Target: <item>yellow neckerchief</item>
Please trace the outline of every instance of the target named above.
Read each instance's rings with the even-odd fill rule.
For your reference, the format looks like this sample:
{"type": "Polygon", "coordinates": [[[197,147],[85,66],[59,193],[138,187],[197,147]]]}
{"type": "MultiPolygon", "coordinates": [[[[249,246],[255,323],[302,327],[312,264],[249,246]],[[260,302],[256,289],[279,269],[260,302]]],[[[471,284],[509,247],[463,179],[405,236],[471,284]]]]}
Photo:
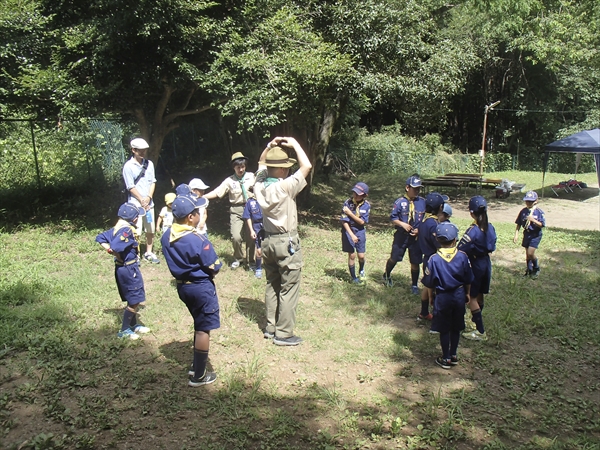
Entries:
{"type": "Polygon", "coordinates": [[[407,196],[409,195],[405,194],[404,196],[409,202],[409,224],[412,220],[413,224],[415,219],[414,215],[415,213],[414,200],[407,196]]]}
{"type": "Polygon", "coordinates": [[[530,210],[529,208],[529,213],[527,217],[528,217],[526,223],[524,227],[525,229],[529,228],[529,227],[531,223],[531,217],[536,209],[537,208],[537,204],[534,204],[530,210]]]}
{"type": "Polygon", "coordinates": [[[359,203],[355,202],[354,198],[352,198],[352,202],[355,206],[355,211],[359,211],[357,210],[365,203],[365,199],[363,198],[359,203]]]}
{"type": "Polygon", "coordinates": [[[424,216],[423,221],[424,222],[428,219],[430,218],[434,218],[437,222],[438,220],[438,216],[435,214],[426,212],[424,216]]]}
{"type": "Polygon", "coordinates": [[[438,249],[437,254],[443,258],[446,262],[450,262],[454,258],[458,251],[456,246],[449,248],[442,248],[438,249]]]}
{"type": "Polygon", "coordinates": [[[181,238],[189,234],[194,232],[195,228],[189,225],[185,224],[174,223],[171,227],[169,242],[171,243],[176,241],[181,238]]]}
{"type": "Polygon", "coordinates": [[[125,228],[129,228],[132,233],[136,239],[138,237],[137,233],[137,229],[134,227],[128,222],[123,219],[119,218],[113,229],[113,236],[115,236],[120,229],[125,228]]]}

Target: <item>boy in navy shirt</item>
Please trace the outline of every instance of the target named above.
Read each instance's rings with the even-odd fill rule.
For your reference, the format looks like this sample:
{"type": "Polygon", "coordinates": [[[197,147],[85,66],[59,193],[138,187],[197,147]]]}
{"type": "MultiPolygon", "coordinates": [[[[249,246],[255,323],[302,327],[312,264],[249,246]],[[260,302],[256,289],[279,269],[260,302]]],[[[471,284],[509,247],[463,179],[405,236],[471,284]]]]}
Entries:
{"type": "Polygon", "coordinates": [[[340,218],[342,225],[342,251],[348,254],[348,268],[354,284],[364,286],[366,282],[366,277],[364,269],[365,264],[366,242],[366,230],[365,226],[369,219],[371,205],[366,199],[370,188],[364,182],[358,182],[352,189],[352,196],[345,201],[342,208],[342,214],[340,218]],[[356,254],[358,254],[359,266],[359,273],[357,277],[356,273],[356,254]]]}
{"type": "Polygon", "coordinates": [[[242,217],[245,220],[248,227],[250,237],[255,240],[255,264],[256,262],[255,275],[256,278],[262,278],[262,251],[261,246],[264,236],[264,232],[262,210],[256,199],[253,196],[253,194],[249,193],[249,197],[246,203],[242,217]]]}
{"type": "Polygon", "coordinates": [[[161,239],[163,253],[170,271],[176,280],[179,298],[185,303],[194,320],[194,356],[192,370],[188,372],[189,377],[188,386],[196,387],[212,383],[216,380],[216,373],[207,371],[207,365],[210,341],[210,331],[220,327],[219,304],[215,284],[213,280],[222,265],[211,244],[207,237],[196,231],[200,218],[198,199],[185,195],[180,195],[173,201],[172,210],[175,221],[170,229],[165,232],[161,239]]]}
{"type": "Polygon", "coordinates": [[[97,235],[96,240],[106,251],[114,257],[115,269],[115,277],[120,297],[127,305],[124,311],[121,330],[116,334],[120,338],[125,338],[133,340],[139,339],[139,334],[149,333],[150,329],[137,323],[136,313],[140,304],[145,301],[145,292],[143,279],[139,266],[139,243],[136,236],[136,229],[139,216],[146,214],[145,209],[131,203],[123,203],[118,210],[119,219],[114,227],[97,235]]]}
{"type": "Polygon", "coordinates": [[[424,285],[435,291],[434,315],[436,322],[436,329],[439,333],[442,355],[435,360],[436,364],[445,369],[449,369],[458,363],[457,351],[460,338],[460,333],[465,327],[464,319],[465,305],[469,298],[468,294],[473,275],[467,255],[456,248],[456,241],[458,234],[458,230],[455,225],[449,222],[444,222],[436,226],[435,235],[440,247],[430,258],[424,271],[425,275],[423,279],[424,285]]]}
{"type": "Polygon", "coordinates": [[[391,273],[398,261],[402,261],[406,251],[408,248],[411,273],[411,290],[413,294],[419,295],[418,282],[420,273],[420,265],[422,262],[422,255],[419,245],[417,241],[419,232],[418,227],[422,220],[425,213],[425,199],[419,196],[422,183],[420,179],[416,174],[407,179],[405,188],[406,192],[404,196],[397,199],[394,204],[390,218],[396,229],[393,242],[391,254],[387,262],[383,279],[384,284],[389,287],[393,287],[393,282],[391,277],[391,273]]]}
{"type": "Polygon", "coordinates": [[[515,244],[517,241],[520,228],[523,227],[524,232],[523,236],[522,245],[526,250],[526,257],[527,269],[524,276],[530,276],[534,279],[538,277],[540,270],[539,264],[535,252],[541,242],[542,236],[542,228],[545,227],[545,218],[544,213],[541,209],[537,207],[538,195],[535,191],[528,191],[523,199],[527,206],[521,210],[516,220],[516,229],[514,239],[515,244]]]}

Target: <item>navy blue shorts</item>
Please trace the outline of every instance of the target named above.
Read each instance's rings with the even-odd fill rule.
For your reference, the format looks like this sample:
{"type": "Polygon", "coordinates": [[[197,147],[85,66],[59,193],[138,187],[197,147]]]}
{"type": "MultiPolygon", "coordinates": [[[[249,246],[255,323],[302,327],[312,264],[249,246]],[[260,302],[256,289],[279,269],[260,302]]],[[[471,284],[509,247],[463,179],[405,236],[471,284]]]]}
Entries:
{"type": "Polygon", "coordinates": [[[492,272],[491,261],[488,255],[475,258],[469,258],[470,260],[474,278],[470,288],[470,294],[473,298],[480,294],[488,294],[490,286],[492,272]]]}
{"type": "Polygon", "coordinates": [[[462,331],[465,327],[464,317],[466,308],[466,295],[463,286],[451,292],[437,292],[435,298],[433,312],[434,319],[432,325],[432,329],[441,333],[453,331],[462,331]]]}
{"type": "Polygon", "coordinates": [[[190,284],[178,284],[177,288],[180,299],[185,303],[194,320],[194,331],[208,331],[220,328],[220,319],[218,299],[214,283],[210,279],[206,279],[199,282],[195,282],[190,284]]]}
{"type": "Polygon", "coordinates": [[[535,248],[537,249],[541,241],[542,237],[542,233],[537,233],[533,235],[525,232],[523,236],[522,247],[526,248],[530,247],[535,248]]]}
{"type": "Polygon", "coordinates": [[[130,305],[136,305],[146,300],[143,278],[137,262],[133,264],[121,266],[117,265],[115,267],[115,278],[119,294],[122,300],[130,305]]]}
{"type": "Polygon", "coordinates": [[[355,243],[351,240],[346,231],[342,228],[342,251],[346,253],[354,253],[355,251],[358,253],[366,253],[366,231],[365,229],[354,231],[353,232],[359,239],[357,243],[355,243]]]}
{"type": "Polygon", "coordinates": [[[403,230],[396,230],[394,237],[390,259],[396,262],[402,261],[407,249],[409,253],[409,260],[411,264],[421,264],[423,261],[423,256],[421,252],[420,247],[415,237],[410,235],[403,230]]]}

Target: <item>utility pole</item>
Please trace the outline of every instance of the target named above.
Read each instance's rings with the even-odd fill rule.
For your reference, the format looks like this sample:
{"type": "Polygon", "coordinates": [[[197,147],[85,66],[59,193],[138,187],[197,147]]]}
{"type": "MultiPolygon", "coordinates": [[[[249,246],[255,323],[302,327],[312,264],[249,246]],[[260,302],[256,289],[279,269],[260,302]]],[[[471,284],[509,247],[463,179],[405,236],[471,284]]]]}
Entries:
{"type": "Polygon", "coordinates": [[[479,153],[480,157],[480,177],[484,176],[483,175],[485,152],[486,137],[487,121],[488,112],[490,111],[500,103],[500,101],[497,101],[489,105],[486,105],[484,111],[483,134],[482,145],[481,149],[479,153]]]}

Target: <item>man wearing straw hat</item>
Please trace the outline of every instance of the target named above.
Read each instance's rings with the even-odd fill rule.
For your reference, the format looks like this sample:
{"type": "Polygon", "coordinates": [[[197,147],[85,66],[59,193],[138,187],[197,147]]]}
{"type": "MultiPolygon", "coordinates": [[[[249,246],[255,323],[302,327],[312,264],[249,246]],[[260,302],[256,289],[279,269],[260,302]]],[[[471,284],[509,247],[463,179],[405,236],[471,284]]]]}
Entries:
{"type": "Polygon", "coordinates": [[[301,343],[302,339],[294,334],[295,323],[301,277],[302,257],[298,232],[296,197],[307,184],[306,179],[312,168],[309,158],[296,140],[290,137],[275,137],[261,154],[254,192],[257,200],[263,211],[263,221],[265,236],[262,246],[264,267],[267,282],[265,298],[267,324],[263,336],[268,339],[272,338],[274,344],[281,346],[294,346],[301,343]],[[297,161],[289,156],[289,151],[295,151],[300,168],[289,177],[290,169],[297,161]]]}

